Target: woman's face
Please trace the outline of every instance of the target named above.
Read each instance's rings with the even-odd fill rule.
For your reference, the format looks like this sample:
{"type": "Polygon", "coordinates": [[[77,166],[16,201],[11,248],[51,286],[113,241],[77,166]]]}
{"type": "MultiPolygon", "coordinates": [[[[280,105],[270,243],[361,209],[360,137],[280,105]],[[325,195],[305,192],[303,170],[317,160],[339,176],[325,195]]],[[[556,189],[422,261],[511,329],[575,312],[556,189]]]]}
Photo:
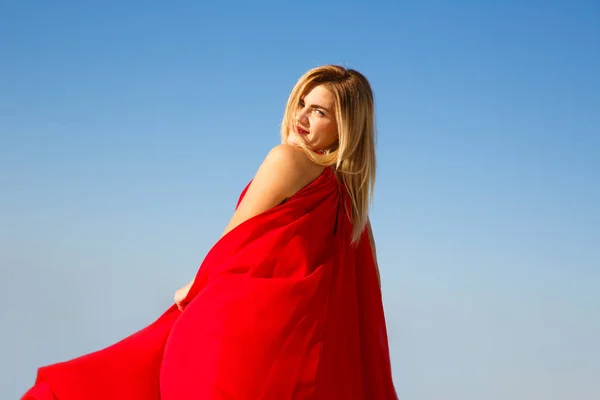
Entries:
{"type": "Polygon", "coordinates": [[[287,139],[289,143],[294,144],[298,140],[302,140],[311,148],[316,151],[330,148],[335,143],[338,138],[336,118],[334,111],[335,100],[333,95],[324,85],[318,85],[308,92],[301,98],[296,111],[292,131],[287,139]]]}

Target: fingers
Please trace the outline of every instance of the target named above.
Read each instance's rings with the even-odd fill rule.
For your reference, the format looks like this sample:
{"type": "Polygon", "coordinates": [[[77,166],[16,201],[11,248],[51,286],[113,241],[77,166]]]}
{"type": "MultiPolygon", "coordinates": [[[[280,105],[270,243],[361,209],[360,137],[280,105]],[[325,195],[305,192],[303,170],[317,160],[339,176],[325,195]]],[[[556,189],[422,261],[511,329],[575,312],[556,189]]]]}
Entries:
{"type": "Polygon", "coordinates": [[[185,303],[180,301],[176,301],[175,303],[179,310],[182,311],[183,311],[186,306],[189,303],[185,302],[185,303]]]}

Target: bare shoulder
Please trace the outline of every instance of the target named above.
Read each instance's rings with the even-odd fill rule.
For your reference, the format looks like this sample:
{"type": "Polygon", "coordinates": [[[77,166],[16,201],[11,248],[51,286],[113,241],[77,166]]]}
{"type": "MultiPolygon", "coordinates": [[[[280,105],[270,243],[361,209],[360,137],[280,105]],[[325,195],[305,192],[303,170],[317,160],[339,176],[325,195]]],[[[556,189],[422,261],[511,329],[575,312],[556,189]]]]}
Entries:
{"type": "Polygon", "coordinates": [[[308,168],[311,166],[318,167],[317,165],[313,164],[300,147],[295,146],[288,144],[279,144],[271,149],[267,156],[265,160],[270,160],[272,159],[279,162],[283,162],[287,164],[291,167],[304,168],[308,168]]]}
{"type": "Polygon", "coordinates": [[[316,165],[309,159],[301,148],[285,144],[281,144],[273,148],[265,158],[255,175],[246,193],[225,230],[225,234],[243,222],[280,204],[315,179],[323,171],[323,167],[316,165]]]}
{"type": "Polygon", "coordinates": [[[270,150],[257,174],[256,178],[259,178],[259,174],[268,180],[280,180],[286,187],[285,193],[287,198],[318,177],[323,170],[323,167],[315,164],[308,158],[303,149],[289,144],[281,144],[274,147],[270,150]]]}

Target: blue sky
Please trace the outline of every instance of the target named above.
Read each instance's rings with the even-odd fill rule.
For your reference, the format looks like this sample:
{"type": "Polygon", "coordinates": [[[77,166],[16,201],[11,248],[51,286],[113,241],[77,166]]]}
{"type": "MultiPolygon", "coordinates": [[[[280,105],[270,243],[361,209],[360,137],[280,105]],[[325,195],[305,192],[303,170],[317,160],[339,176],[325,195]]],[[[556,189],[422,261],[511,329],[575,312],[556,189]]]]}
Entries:
{"type": "Polygon", "coordinates": [[[358,69],[370,79],[375,93],[378,130],[378,175],[372,219],[378,248],[395,381],[401,399],[590,399],[600,397],[600,290],[600,8],[596,1],[417,2],[199,2],[67,1],[36,2],[0,0],[0,354],[0,385],[4,398],[17,398],[34,380],[35,368],[101,348],[152,322],[171,302],[173,291],[188,281],[229,220],[238,195],[277,138],[286,97],[300,74],[317,65],[335,63],[358,69]]]}

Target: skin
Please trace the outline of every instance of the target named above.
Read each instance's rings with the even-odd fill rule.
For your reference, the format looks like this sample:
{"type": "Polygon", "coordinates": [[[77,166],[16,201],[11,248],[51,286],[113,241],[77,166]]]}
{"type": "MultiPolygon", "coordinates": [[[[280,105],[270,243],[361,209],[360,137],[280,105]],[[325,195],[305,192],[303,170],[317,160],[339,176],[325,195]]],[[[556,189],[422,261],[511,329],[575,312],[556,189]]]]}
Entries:
{"type": "Polygon", "coordinates": [[[293,144],[301,140],[311,148],[317,151],[331,147],[336,142],[338,138],[336,117],[334,112],[335,98],[325,86],[320,85],[315,87],[302,97],[298,105],[295,116],[295,125],[292,129],[288,138],[288,143],[293,144]]]}
{"type": "MultiPolygon", "coordinates": [[[[225,229],[221,237],[245,221],[280,204],[319,176],[323,170],[321,166],[314,164],[297,144],[300,139],[316,151],[326,149],[334,144],[338,139],[336,118],[334,112],[335,99],[329,90],[320,84],[312,89],[301,99],[294,118],[296,126],[292,128],[287,143],[276,146],[268,154],[259,168],[243,199],[225,229]]],[[[183,301],[195,280],[193,280],[175,292],[175,302],[181,311],[184,306],[183,301]]],[[[368,229],[376,264],[375,250],[372,232],[369,222],[368,229]]]]}
{"type": "Polygon", "coordinates": [[[313,163],[304,153],[301,148],[293,145],[295,140],[304,140],[311,148],[318,150],[327,148],[334,144],[338,138],[336,120],[333,112],[335,99],[329,90],[321,85],[314,88],[301,99],[294,118],[297,126],[309,133],[305,134],[298,134],[292,131],[290,136],[294,138],[291,143],[279,145],[271,150],[258,170],[244,198],[224,231],[224,235],[246,220],[281,203],[319,176],[324,168],[313,163]]]}

